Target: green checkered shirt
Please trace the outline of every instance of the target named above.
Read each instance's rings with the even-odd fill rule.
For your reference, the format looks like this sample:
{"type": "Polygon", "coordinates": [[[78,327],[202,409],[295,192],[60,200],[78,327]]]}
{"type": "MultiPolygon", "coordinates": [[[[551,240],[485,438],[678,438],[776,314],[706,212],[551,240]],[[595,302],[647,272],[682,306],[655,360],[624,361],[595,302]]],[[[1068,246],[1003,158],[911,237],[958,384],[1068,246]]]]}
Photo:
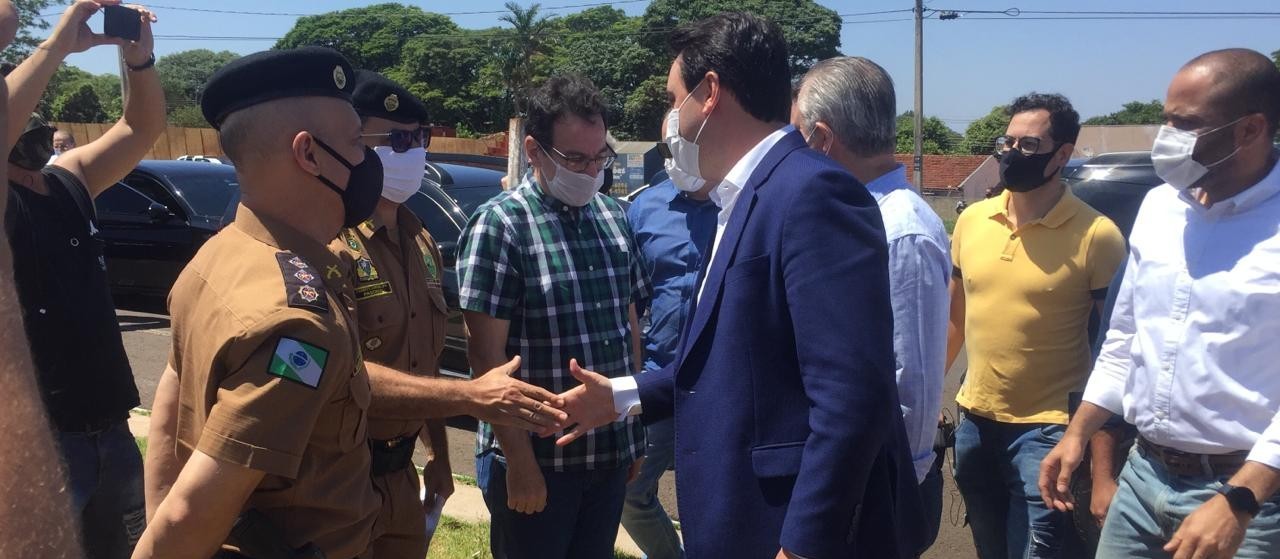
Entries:
{"type": "MultiPolygon", "coordinates": [[[[634,372],[628,306],[649,298],[651,287],[624,211],[614,199],[598,194],[583,208],[573,208],[544,193],[529,176],[517,188],[500,194],[479,209],[461,234],[458,262],[460,308],[510,321],[507,355],[521,355],[520,379],[559,394],[579,384],[569,373],[569,360],[575,357],[583,367],[610,377],[626,376],[634,372]]],[[[642,455],[645,443],[643,427],[634,417],[596,429],[566,447],[555,446],[555,438],[530,437],[538,465],[565,472],[623,467],[642,455]]],[[[481,422],[477,435],[477,455],[499,447],[490,425],[481,422]]]]}

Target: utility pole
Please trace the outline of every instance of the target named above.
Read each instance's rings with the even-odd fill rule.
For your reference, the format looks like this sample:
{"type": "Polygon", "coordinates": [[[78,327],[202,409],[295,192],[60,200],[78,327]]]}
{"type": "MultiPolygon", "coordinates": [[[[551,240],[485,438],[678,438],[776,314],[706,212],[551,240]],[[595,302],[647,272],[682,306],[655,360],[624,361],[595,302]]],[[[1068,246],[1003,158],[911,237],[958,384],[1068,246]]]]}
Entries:
{"type": "Polygon", "coordinates": [[[917,189],[923,188],[923,117],[923,0],[915,0],[915,87],[914,110],[914,167],[913,180],[917,189]]]}
{"type": "Polygon", "coordinates": [[[120,76],[121,94],[121,107],[127,106],[128,82],[128,74],[126,62],[124,60],[123,47],[118,46],[117,48],[119,72],[120,76]]]}

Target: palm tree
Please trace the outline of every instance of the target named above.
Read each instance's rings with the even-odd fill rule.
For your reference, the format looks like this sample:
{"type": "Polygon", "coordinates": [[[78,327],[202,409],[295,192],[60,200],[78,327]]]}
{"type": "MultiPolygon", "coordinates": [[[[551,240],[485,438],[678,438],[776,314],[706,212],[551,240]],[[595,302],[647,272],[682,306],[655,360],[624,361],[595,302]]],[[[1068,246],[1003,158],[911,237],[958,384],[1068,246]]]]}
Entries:
{"type": "Polygon", "coordinates": [[[504,5],[509,12],[498,19],[511,25],[510,36],[505,45],[502,68],[504,84],[508,89],[508,96],[521,97],[524,90],[531,85],[536,73],[539,59],[551,53],[550,32],[553,25],[549,17],[539,15],[540,4],[533,4],[527,8],[523,8],[512,0],[504,5]]]}

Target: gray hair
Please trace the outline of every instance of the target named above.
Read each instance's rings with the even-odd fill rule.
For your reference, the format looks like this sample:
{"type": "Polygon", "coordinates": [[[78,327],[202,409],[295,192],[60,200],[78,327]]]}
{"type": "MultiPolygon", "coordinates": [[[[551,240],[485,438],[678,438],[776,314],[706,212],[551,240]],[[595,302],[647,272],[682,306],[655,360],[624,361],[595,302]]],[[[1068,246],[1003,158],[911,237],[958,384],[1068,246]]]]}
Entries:
{"type": "Polygon", "coordinates": [[[892,153],[896,146],[896,99],[892,79],[882,67],[866,58],[845,56],[824,60],[815,65],[805,76],[797,102],[799,113],[810,128],[820,121],[831,127],[844,146],[856,155],[864,156],[892,153]]]}

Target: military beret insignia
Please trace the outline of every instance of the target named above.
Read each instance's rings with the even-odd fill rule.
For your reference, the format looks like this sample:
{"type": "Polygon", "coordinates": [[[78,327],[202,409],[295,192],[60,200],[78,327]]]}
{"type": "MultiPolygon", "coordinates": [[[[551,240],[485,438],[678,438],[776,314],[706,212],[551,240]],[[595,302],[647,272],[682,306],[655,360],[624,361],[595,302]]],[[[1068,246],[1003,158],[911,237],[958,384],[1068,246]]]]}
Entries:
{"type": "Polygon", "coordinates": [[[338,89],[345,89],[347,82],[347,76],[341,65],[336,65],[333,70],[333,77],[334,83],[338,89]]]}
{"type": "Polygon", "coordinates": [[[399,99],[397,95],[393,93],[387,96],[384,101],[384,107],[387,111],[392,112],[396,111],[399,106],[399,99]]]}

